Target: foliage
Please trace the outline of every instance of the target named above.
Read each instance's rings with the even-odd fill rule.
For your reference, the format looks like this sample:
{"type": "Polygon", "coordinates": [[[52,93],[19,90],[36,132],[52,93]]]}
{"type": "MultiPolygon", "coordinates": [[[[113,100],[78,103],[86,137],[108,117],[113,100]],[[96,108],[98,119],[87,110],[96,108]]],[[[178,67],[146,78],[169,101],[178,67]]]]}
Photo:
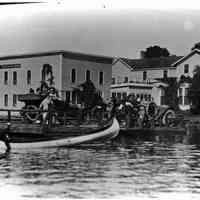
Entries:
{"type": "Polygon", "coordinates": [[[159,46],[154,45],[156,46],[151,46],[147,48],[146,47],[146,51],[144,51],[144,57],[146,58],[150,58],[163,57],[167,57],[171,54],[169,52],[166,48],[162,48],[159,46]]]}
{"type": "Polygon", "coordinates": [[[196,43],[195,44],[191,49],[192,50],[196,49],[200,49],[200,42],[196,43]]]}
{"type": "Polygon", "coordinates": [[[194,70],[194,74],[191,85],[190,84],[189,93],[189,99],[192,104],[193,110],[197,110],[196,111],[198,114],[200,111],[200,87],[199,89],[200,81],[200,67],[198,64],[194,70]]]}
{"type": "Polygon", "coordinates": [[[165,92],[165,104],[170,106],[171,107],[176,110],[178,110],[178,101],[177,92],[179,84],[178,83],[176,78],[170,78],[166,77],[163,81],[164,82],[169,85],[167,86],[169,87],[164,88],[165,92]]]}
{"type": "Polygon", "coordinates": [[[92,108],[97,105],[102,105],[103,103],[104,105],[103,100],[99,93],[95,87],[92,81],[90,80],[88,80],[81,84],[80,84],[78,88],[74,89],[79,96],[81,101],[85,108],[92,108]]]}

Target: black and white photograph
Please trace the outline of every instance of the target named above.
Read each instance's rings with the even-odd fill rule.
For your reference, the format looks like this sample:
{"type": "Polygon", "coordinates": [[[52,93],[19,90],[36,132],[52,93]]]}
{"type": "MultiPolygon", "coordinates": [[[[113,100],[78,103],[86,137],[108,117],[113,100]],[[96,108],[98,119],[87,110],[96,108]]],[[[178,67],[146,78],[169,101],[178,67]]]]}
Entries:
{"type": "Polygon", "coordinates": [[[0,195],[2,199],[31,200],[93,199],[162,200],[200,200],[200,4],[196,4],[196,0],[187,1],[171,0],[165,1],[153,0],[149,1],[139,0],[0,0],[0,138],[0,195]]]}

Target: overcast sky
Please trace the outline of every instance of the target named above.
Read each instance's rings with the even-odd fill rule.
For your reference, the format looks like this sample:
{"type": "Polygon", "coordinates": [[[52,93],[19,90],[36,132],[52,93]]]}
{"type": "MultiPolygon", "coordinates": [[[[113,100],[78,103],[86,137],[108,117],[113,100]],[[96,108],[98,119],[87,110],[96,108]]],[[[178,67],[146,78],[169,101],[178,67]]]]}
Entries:
{"type": "Polygon", "coordinates": [[[0,6],[1,15],[0,22],[0,55],[16,54],[32,52],[37,52],[55,50],[65,50],[110,56],[117,56],[134,58],[138,58],[141,50],[145,50],[148,46],[157,45],[167,48],[171,54],[182,55],[187,54],[195,43],[200,41],[200,14],[199,10],[185,10],[181,9],[157,10],[138,8],[123,9],[117,8],[113,9],[103,3],[99,7],[94,9],[70,9],[61,4],[49,5],[45,4],[13,6],[0,6]]]}

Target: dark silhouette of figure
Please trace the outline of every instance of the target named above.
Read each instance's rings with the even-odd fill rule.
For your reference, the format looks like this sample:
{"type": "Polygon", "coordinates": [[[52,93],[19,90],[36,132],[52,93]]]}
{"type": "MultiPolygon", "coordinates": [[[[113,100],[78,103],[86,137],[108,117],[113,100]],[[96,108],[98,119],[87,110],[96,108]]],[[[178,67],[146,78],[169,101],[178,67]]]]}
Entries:
{"type": "Polygon", "coordinates": [[[7,132],[4,132],[0,133],[0,140],[4,142],[7,149],[5,150],[9,152],[11,149],[10,142],[10,138],[7,132]]]}

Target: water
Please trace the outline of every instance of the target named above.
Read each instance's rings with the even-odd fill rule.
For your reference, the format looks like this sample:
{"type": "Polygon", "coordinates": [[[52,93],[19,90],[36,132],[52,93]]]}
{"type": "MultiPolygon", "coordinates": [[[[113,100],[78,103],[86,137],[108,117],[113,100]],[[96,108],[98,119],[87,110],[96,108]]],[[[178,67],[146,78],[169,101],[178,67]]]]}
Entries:
{"type": "Polygon", "coordinates": [[[35,199],[61,198],[65,199],[74,198],[101,199],[110,198],[114,199],[118,198],[145,199],[199,199],[200,195],[200,141],[195,138],[172,134],[172,135],[149,136],[144,138],[134,137],[127,137],[121,136],[112,142],[98,144],[96,145],[85,145],[75,148],[58,148],[31,150],[19,152],[11,153],[5,158],[0,159],[0,194],[12,198],[35,199]]]}

